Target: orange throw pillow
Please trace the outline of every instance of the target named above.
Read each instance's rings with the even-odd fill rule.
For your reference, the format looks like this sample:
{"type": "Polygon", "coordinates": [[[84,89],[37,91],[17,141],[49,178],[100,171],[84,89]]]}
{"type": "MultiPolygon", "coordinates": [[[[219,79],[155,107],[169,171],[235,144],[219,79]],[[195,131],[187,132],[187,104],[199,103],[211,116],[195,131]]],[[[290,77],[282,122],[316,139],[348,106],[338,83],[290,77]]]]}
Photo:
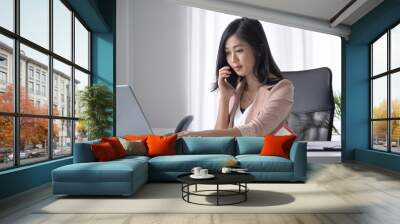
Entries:
{"type": "Polygon", "coordinates": [[[148,136],[147,140],[148,152],[148,156],[155,157],[153,156],[170,155],[175,155],[176,153],[176,145],[177,135],[169,136],[161,136],[151,135],[153,136],[148,136]]]}
{"type": "Polygon", "coordinates": [[[278,156],[283,157],[287,159],[290,159],[290,149],[297,136],[295,135],[276,136],[270,135],[266,135],[264,138],[264,144],[262,149],[260,153],[260,155],[265,156],[278,156]]]}
{"type": "Polygon", "coordinates": [[[117,158],[117,157],[113,148],[111,144],[107,142],[102,142],[104,143],[94,144],[91,145],[91,149],[96,159],[96,160],[101,162],[103,161],[107,161],[112,160],[117,158]]]}
{"type": "Polygon", "coordinates": [[[106,142],[110,143],[110,144],[114,150],[115,154],[117,157],[118,158],[125,157],[126,155],[126,150],[125,150],[117,137],[103,137],[101,140],[101,142],[106,142]]]}

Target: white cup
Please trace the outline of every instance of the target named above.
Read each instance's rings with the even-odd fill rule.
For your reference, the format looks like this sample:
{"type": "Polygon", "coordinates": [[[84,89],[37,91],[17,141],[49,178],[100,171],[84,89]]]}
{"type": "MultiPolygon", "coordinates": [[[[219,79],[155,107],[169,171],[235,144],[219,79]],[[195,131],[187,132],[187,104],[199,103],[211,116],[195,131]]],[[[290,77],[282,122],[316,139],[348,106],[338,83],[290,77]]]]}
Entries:
{"type": "Polygon", "coordinates": [[[229,173],[233,170],[231,168],[227,167],[222,167],[222,168],[221,172],[224,173],[229,173]]]}
{"type": "Polygon", "coordinates": [[[200,175],[201,175],[200,171],[202,170],[202,167],[196,167],[192,168],[191,172],[195,175],[199,176],[200,175]]]}
{"type": "Polygon", "coordinates": [[[208,174],[208,169],[201,169],[200,172],[200,176],[207,176],[208,174]]]}

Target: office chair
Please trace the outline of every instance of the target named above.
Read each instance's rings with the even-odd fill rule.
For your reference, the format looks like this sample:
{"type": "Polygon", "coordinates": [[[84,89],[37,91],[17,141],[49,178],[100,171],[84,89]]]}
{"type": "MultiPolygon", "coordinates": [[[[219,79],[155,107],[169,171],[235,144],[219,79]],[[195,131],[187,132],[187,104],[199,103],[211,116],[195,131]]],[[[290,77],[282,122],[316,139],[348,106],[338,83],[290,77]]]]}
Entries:
{"type": "Polygon", "coordinates": [[[174,133],[177,133],[182,131],[186,131],[190,125],[194,117],[192,116],[194,115],[188,115],[184,117],[183,117],[179,123],[177,125],[175,129],[174,133]]]}
{"type": "Polygon", "coordinates": [[[291,80],[295,88],[294,91],[294,105],[288,119],[288,126],[296,132],[298,136],[296,140],[307,141],[331,141],[335,106],[333,97],[332,84],[332,74],[329,68],[324,67],[310,70],[290,72],[282,72],[283,77],[291,80]]]}

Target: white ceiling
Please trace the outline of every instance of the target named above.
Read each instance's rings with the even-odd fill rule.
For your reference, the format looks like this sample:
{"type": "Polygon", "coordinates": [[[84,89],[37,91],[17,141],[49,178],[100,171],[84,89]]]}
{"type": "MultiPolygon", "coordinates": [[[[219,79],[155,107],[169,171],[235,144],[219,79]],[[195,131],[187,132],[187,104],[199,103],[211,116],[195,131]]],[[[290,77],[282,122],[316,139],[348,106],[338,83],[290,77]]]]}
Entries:
{"type": "Polygon", "coordinates": [[[351,30],[351,25],[353,24],[381,3],[383,0],[297,0],[174,0],[179,3],[185,5],[241,16],[251,17],[265,21],[319,32],[331,34],[344,37],[349,37],[351,30]],[[336,17],[335,17],[349,3],[353,4],[349,7],[336,17]]]}
{"type": "Polygon", "coordinates": [[[267,9],[272,9],[297,15],[306,16],[314,18],[321,19],[328,21],[338,12],[350,2],[350,0],[226,0],[226,1],[244,4],[267,9]]]}

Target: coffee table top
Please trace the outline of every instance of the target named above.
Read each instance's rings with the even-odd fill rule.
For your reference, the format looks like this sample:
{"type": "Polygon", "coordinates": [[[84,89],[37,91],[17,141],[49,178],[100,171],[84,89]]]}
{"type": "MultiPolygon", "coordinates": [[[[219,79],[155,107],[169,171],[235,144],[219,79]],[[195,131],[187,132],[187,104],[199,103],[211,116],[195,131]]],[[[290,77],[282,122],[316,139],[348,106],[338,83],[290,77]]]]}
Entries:
{"type": "Polygon", "coordinates": [[[178,175],[177,180],[183,183],[190,184],[227,184],[246,183],[251,182],[255,180],[254,176],[248,173],[225,173],[227,174],[219,173],[211,173],[216,177],[209,179],[195,179],[190,177],[191,173],[185,173],[187,174],[178,175]]]}

